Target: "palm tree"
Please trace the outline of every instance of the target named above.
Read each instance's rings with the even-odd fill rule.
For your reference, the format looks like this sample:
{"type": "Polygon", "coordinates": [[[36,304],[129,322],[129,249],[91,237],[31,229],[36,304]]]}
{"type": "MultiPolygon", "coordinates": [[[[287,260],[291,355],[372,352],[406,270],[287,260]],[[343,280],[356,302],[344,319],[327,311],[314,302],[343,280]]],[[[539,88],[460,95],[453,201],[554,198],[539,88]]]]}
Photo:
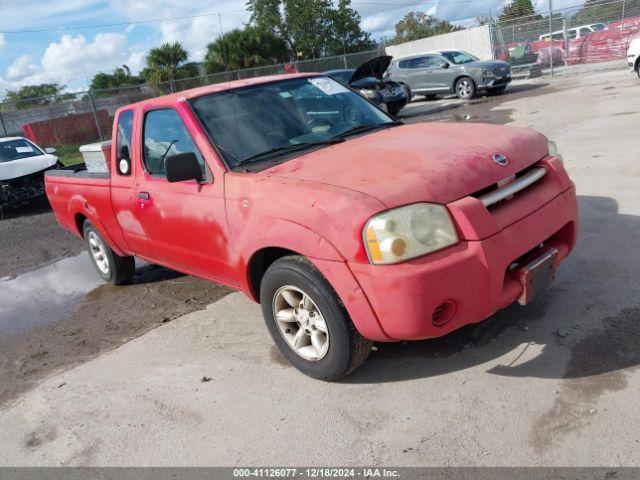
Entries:
{"type": "Polygon", "coordinates": [[[168,81],[172,92],[173,90],[173,81],[186,78],[193,77],[198,75],[198,69],[196,64],[192,62],[188,62],[188,53],[179,42],[169,43],[167,42],[158,47],[151,49],[146,59],[146,67],[141,71],[141,76],[151,83],[156,85],[162,82],[168,81]]]}

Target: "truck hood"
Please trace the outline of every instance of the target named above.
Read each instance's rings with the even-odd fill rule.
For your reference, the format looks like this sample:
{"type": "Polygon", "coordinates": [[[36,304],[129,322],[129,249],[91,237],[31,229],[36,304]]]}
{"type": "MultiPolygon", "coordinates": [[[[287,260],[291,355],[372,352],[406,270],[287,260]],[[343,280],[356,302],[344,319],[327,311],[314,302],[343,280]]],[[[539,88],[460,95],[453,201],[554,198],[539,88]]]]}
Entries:
{"type": "Polygon", "coordinates": [[[5,162],[0,162],[0,181],[10,180],[35,173],[55,165],[58,160],[56,156],[48,154],[39,155],[5,162]]]}
{"type": "Polygon", "coordinates": [[[529,129],[484,124],[454,123],[426,123],[399,126],[349,139],[345,142],[315,151],[263,171],[263,175],[285,177],[337,186],[366,194],[378,199],[389,208],[421,201],[446,204],[488,187],[538,161],[548,153],[547,139],[541,134],[529,129]],[[493,153],[505,155],[509,162],[506,166],[499,165],[492,160],[493,153]]]}

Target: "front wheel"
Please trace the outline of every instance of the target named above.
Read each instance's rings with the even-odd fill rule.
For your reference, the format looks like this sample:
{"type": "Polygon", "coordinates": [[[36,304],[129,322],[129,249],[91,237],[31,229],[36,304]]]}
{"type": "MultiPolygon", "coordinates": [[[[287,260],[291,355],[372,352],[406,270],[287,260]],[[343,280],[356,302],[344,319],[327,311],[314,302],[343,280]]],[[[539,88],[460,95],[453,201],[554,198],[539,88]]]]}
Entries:
{"type": "Polygon", "coordinates": [[[300,256],[288,256],[275,261],[267,270],[261,283],[260,296],[262,311],[268,330],[280,351],[295,368],[313,378],[330,381],[344,377],[360,366],[370,354],[372,342],[362,337],[356,329],[340,299],[329,283],[309,260],[300,256]]]}
{"type": "Polygon", "coordinates": [[[129,282],[133,276],[135,271],[135,262],[133,257],[121,257],[114,252],[103,239],[92,223],[88,220],[84,222],[83,232],[83,236],[88,253],[93,264],[96,270],[102,279],[115,285],[129,282]]]}
{"type": "Polygon", "coordinates": [[[407,104],[411,102],[412,100],[412,94],[411,90],[409,86],[405,84],[401,84],[401,85],[405,92],[405,94],[407,98],[407,104]]]}
{"type": "Polygon", "coordinates": [[[469,100],[474,98],[476,94],[476,87],[474,82],[471,78],[467,77],[461,77],[456,83],[455,89],[458,97],[463,100],[469,100]]]}

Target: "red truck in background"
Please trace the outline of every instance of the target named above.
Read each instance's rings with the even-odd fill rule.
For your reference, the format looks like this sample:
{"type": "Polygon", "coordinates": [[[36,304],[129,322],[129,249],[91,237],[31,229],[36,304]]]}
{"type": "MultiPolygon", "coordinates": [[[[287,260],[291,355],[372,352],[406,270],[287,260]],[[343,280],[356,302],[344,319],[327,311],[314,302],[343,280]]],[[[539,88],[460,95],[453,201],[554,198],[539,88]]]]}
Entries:
{"type": "Polygon", "coordinates": [[[83,239],[98,272],[107,282],[126,283],[134,273],[134,257],[229,286],[260,302],[267,327],[278,348],[298,370],[317,379],[333,380],[349,374],[367,358],[373,341],[389,342],[437,337],[468,324],[478,322],[516,301],[525,304],[553,279],[556,268],[574,247],[577,223],[576,193],[553,142],[534,130],[482,124],[401,124],[354,91],[320,74],[293,74],[216,84],[122,107],[115,116],[109,173],[94,173],[80,168],[47,172],[46,192],[60,224],[83,239]]]}

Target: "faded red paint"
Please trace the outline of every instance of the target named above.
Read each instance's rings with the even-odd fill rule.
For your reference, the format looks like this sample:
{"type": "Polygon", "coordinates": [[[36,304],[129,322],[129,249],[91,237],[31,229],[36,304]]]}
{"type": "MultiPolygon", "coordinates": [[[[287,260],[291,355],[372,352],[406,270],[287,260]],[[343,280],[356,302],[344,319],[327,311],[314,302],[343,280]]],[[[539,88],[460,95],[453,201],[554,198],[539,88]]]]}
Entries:
{"type": "MultiPolygon", "coordinates": [[[[248,265],[258,250],[270,247],[286,248],[309,258],[329,281],[342,300],[358,330],[366,337],[380,341],[436,337],[466,324],[478,322],[514,301],[523,289],[507,269],[513,261],[545,242],[559,249],[558,264],[574,247],[577,218],[575,191],[560,161],[548,156],[546,137],[532,130],[481,124],[420,124],[397,127],[361,136],[301,156],[257,173],[228,172],[185,102],[186,98],[274,79],[270,77],[214,85],[128,106],[134,113],[131,177],[112,174],[110,179],[84,179],[77,177],[47,177],[47,193],[60,224],[80,236],[75,219],[80,214],[92,220],[114,250],[230,286],[256,299],[248,280],[248,265]],[[363,244],[362,229],[367,220],[382,210],[416,202],[447,204],[461,241],[452,247],[400,264],[384,266],[369,265],[363,244]],[[169,107],[176,108],[203,154],[214,178],[212,183],[181,182],[173,184],[149,176],[141,166],[142,117],[146,110],[169,107]],[[502,206],[487,210],[472,194],[536,163],[549,172],[542,180],[502,206]],[[434,309],[447,300],[455,307],[450,321],[439,327],[430,322],[434,309]],[[511,163],[506,168],[489,161],[495,152],[508,156],[511,163]],[[138,191],[150,193],[149,201],[138,200],[138,191]]],[[[116,172],[114,148],[111,171],[116,172]]]]}

